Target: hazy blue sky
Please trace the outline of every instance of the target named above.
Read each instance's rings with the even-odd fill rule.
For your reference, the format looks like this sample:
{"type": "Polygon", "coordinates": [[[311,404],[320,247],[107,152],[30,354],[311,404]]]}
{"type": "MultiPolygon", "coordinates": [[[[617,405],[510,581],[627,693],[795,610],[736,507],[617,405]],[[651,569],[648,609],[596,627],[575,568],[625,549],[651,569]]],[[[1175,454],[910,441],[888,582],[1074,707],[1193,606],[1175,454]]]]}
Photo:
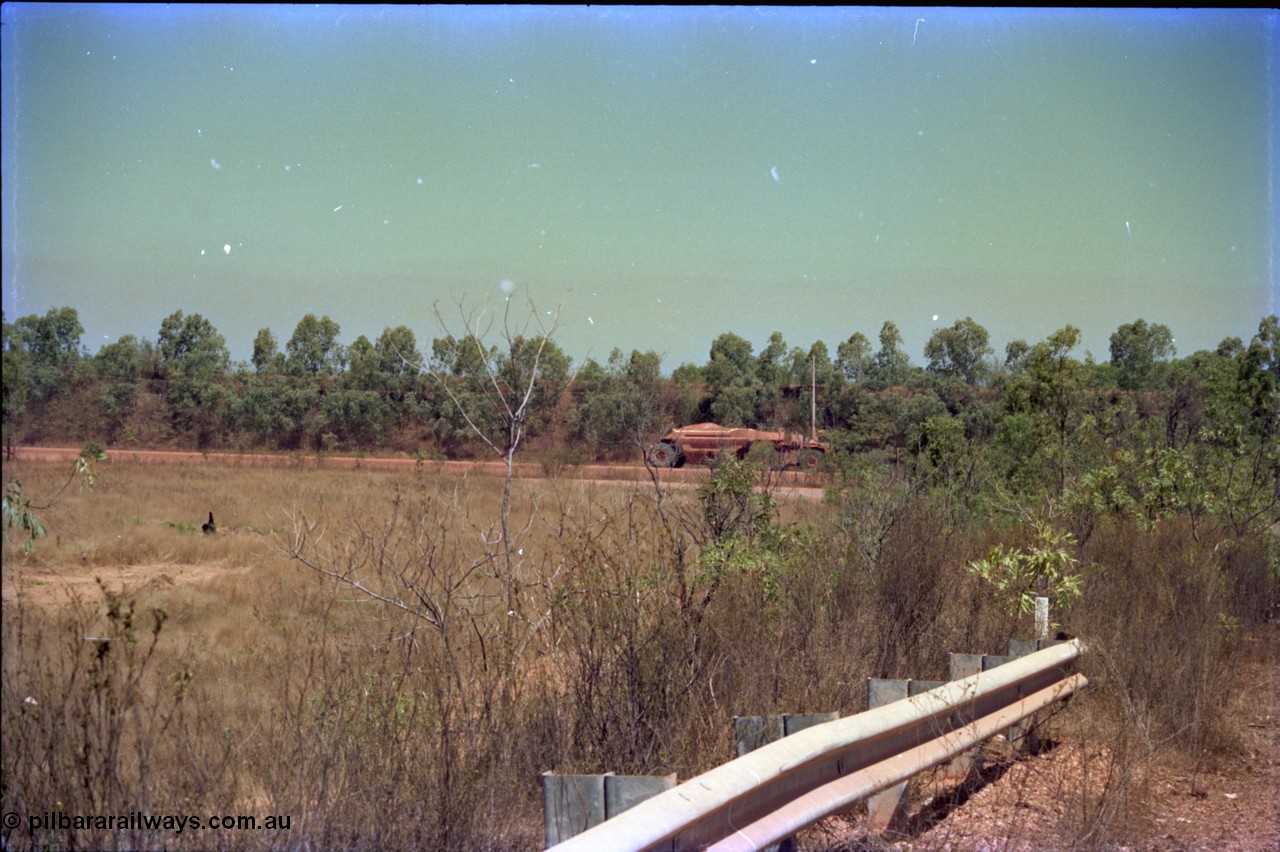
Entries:
{"type": "Polygon", "coordinates": [[[1115,327],[1140,317],[1171,327],[1181,355],[1255,332],[1259,318],[1276,311],[1277,14],[1272,11],[1147,11],[1051,10],[50,5],[3,5],[3,305],[7,320],[66,304],[79,310],[90,350],[127,333],[155,339],[162,318],[178,309],[205,314],[226,337],[234,358],[247,358],[257,329],[269,326],[283,345],[304,313],[327,314],[341,325],[343,343],[405,323],[424,345],[440,333],[432,305],[500,306],[505,294],[562,312],[557,340],[573,357],[605,359],[614,346],[665,352],[664,368],[705,360],[713,338],[730,330],[762,347],[775,329],[793,346],[836,345],[858,330],[873,340],[885,319],[896,321],[917,364],[930,330],[969,315],[989,330],[998,352],[1012,337],[1036,341],[1070,322],[1101,361],[1115,327]]]}

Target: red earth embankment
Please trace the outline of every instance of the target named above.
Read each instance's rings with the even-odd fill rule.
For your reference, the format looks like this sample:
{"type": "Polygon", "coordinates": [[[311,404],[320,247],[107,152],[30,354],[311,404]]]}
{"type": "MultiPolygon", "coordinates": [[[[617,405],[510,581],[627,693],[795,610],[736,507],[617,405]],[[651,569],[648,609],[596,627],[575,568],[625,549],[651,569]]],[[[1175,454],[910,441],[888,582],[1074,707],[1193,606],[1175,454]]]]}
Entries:
{"type": "MultiPolygon", "coordinates": [[[[506,469],[501,461],[449,461],[394,457],[343,456],[323,454],[286,454],[141,450],[113,448],[107,451],[108,463],[181,464],[214,464],[259,467],[318,467],[342,470],[418,470],[440,473],[502,475],[506,469]]],[[[538,463],[518,462],[513,465],[513,475],[529,479],[554,477],[591,481],[649,481],[650,472],[642,465],[564,465],[557,468],[538,463]]],[[[782,494],[820,500],[826,475],[787,470],[775,475],[776,488],[782,494]]],[[[80,455],[80,450],[70,447],[13,447],[5,457],[25,461],[72,461],[80,455]]],[[[705,478],[709,470],[703,466],[655,470],[660,482],[668,484],[693,483],[705,478]]]]}

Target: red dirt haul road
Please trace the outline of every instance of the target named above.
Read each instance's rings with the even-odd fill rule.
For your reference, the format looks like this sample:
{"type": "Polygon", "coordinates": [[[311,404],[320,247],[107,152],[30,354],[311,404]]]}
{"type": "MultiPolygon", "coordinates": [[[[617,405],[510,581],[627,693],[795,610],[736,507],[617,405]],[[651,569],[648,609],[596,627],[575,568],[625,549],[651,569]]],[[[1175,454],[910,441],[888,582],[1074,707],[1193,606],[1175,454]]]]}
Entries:
{"type": "MultiPolygon", "coordinates": [[[[258,467],[292,467],[315,466],[333,469],[394,471],[426,470],[441,473],[502,475],[506,469],[501,462],[417,460],[412,458],[364,457],[305,454],[269,454],[109,449],[107,463],[202,464],[219,464],[258,467]]],[[[600,482],[648,482],[650,473],[641,465],[592,465],[565,466],[557,475],[569,479],[600,482]]],[[[820,474],[798,471],[774,472],[775,492],[780,496],[790,496],[814,500],[821,499],[826,478],[820,474]]],[[[6,459],[55,462],[74,461],[81,453],[75,448],[23,447],[6,450],[6,459]]],[[[655,472],[662,483],[674,485],[696,483],[710,474],[706,468],[659,469],[655,472]]],[[[550,475],[541,463],[519,462],[513,465],[514,476],[527,479],[546,478],[550,475]]]]}

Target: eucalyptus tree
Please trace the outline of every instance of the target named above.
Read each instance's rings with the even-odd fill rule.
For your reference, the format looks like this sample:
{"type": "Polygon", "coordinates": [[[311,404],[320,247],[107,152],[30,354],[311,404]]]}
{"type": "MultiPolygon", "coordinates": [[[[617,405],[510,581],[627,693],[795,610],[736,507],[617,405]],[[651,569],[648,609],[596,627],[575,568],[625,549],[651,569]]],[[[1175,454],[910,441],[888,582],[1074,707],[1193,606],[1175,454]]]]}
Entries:
{"type": "Polygon", "coordinates": [[[309,312],[300,320],[285,348],[287,370],[296,376],[338,375],[346,367],[346,349],[339,343],[340,325],[326,315],[320,318],[309,312]]]}
{"type": "Polygon", "coordinates": [[[1024,339],[1014,339],[1006,343],[1004,365],[1012,376],[1016,376],[1024,370],[1031,347],[1024,339]]]}
{"type": "Polygon", "coordinates": [[[225,429],[231,408],[232,395],[225,383],[230,357],[224,338],[209,320],[197,313],[186,315],[178,309],[162,321],[157,340],[160,372],[166,384],[165,394],[174,428],[181,432],[194,433],[199,447],[207,446],[225,429]]]}
{"type": "Polygon", "coordinates": [[[661,356],[653,350],[642,352],[633,349],[624,362],[610,358],[610,370],[615,371],[621,380],[620,388],[623,394],[619,414],[619,419],[628,441],[642,454],[649,439],[662,429],[666,421],[670,419],[670,412],[664,392],[667,385],[661,374],[661,356]]]}
{"type": "Polygon", "coordinates": [[[686,424],[694,422],[709,406],[707,388],[702,368],[690,362],[683,362],[672,370],[670,383],[674,397],[670,403],[671,419],[674,424],[686,424]]]}
{"type": "Polygon", "coordinates": [[[160,357],[160,366],[165,376],[195,376],[212,377],[226,371],[230,364],[230,357],[224,338],[210,321],[197,313],[186,315],[178,309],[162,321],[157,341],[160,357]]]}
{"type": "Polygon", "coordinates": [[[1148,324],[1142,319],[1122,325],[1109,337],[1111,364],[1116,368],[1118,384],[1122,389],[1139,390],[1153,388],[1158,376],[1158,366],[1176,354],[1172,333],[1168,327],[1160,323],[1148,324]]]}
{"type": "Polygon", "coordinates": [[[84,330],[73,307],[50,308],[43,316],[33,314],[21,317],[12,324],[6,342],[6,349],[15,347],[22,352],[6,362],[6,370],[12,367],[18,369],[15,377],[7,380],[10,389],[6,394],[19,393],[12,399],[25,398],[36,403],[43,403],[61,391],[74,377],[75,369],[82,361],[81,338],[84,330]],[[26,386],[18,390],[19,380],[26,386]]]}
{"type": "Polygon", "coordinates": [[[150,344],[138,341],[134,335],[124,335],[117,340],[103,346],[93,358],[101,388],[98,399],[107,440],[114,441],[134,407],[134,403],[142,384],[142,373],[149,354],[150,344]]]}
{"type": "Polygon", "coordinates": [[[1273,313],[1260,321],[1258,331],[1244,350],[1239,355],[1240,367],[1239,376],[1243,393],[1250,406],[1258,434],[1265,439],[1275,438],[1280,418],[1280,319],[1273,313]]]}
{"type": "Polygon", "coordinates": [[[278,343],[276,338],[269,328],[264,327],[258,331],[254,338],[252,351],[251,362],[257,372],[262,373],[270,371],[277,372],[282,372],[285,365],[284,355],[280,352],[278,343]]]}
{"type": "Polygon", "coordinates": [[[75,308],[65,307],[51,308],[42,317],[34,314],[19,318],[15,323],[18,337],[35,365],[62,366],[78,359],[81,355],[80,339],[84,331],[75,308]]]}
{"type": "Polygon", "coordinates": [[[1275,317],[1267,317],[1247,347],[1237,338],[1226,338],[1214,351],[1202,350],[1164,367],[1163,393],[1146,395],[1156,410],[1112,430],[1108,458],[1083,474],[1070,490],[1068,501],[1091,525],[1095,516],[1105,513],[1135,519],[1150,528],[1170,519],[1187,522],[1191,536],[1199,542],[1230,541],[1265,533],[1274,523],[1280,501],[1280,332],[1275,317]]]}
{"type": "Polygon", "coordinates": [[[1219,450],[1223,458],[1214,497],[1223,515],[1237,535],[1273,527],[1280,502],[1280,320],[1274,314],[1261,319],[1257,332],[1246,347],[1241,346],[1234,358],[1236,365],[1234,381],[1221,387],[1215,410],[1215,429],[1201,433],[1206,440],[1219,450]]]}
{"type": "Polygon", "coordinates": [[[782,386],[790,382],[785,361],[788,354],[788,349],[781,333],[776,331],[770,335],[768,342],[757,358],[756,372],[758,384],[755,423],[772,425],[778,423],[782,417],[782,386]]]}
{"type": "Polygon", "coordinates": [[[834,409],[838,391],[839,377],[827,346],[821,339],[813,343],[807,351],[798,347],[792,349],[788,359],[787,381],[795,390],[799,405],[787,425],[807,431],[819,422],[827,422],[827,412],[834,409]]]}
{"type": "Polygon", "coordinates": [[[0,385],[3,401],[3,423],[7,426],[24,411],[28,397],[29,362],[16,324],[2,321],[3,337],[0,343],[0,357],[2,364],[0,371],[0,385]]]}
{"type": "Polygon", "coordinates": [[[896,324],[891,321],[885,321],[879,333],[880,348],[874,357],[875,371],[875,378],[878,384],[886,387],[901,383],[905,380],[910,363],[909,356],[902,348],[903,338],[896,324]]]}
{"type": "Polygon", "coordinates": [[[323,433],[340,444],[352,447],[375,447],[388,438],[397,419],[395,377],[383,369],[383,360],[374,344],[361,334],[346,350],[348,366],[333,387],[319,399],[319,412],[323,433]]]}
{"type": "Polygon", "coordinates": [[[837,345],[835,367],[848,383],[860,383],[869,375],[874,366],[870,341],[860,332],[855,332],[845,341],[837,345]]]}
{"type": "MultiPolygon", "coordinates": [[[[1061,495],[1066,485],[1070,443],[1076,427],[1082,422],[1084,414],[1081,404],[1085,369],[1082,363],[1070,355],[1080,341],[1080,330],[1068,324],[1050,335],[1047,339],[1032,346],[1027,354],[1025,369],[1006,394],[1006,404],[1015,412],[1024,411],[1033,414],[1039,421],[1049,441],[1041,446],[1049,452],[1054,472],[1056,494],[1061,495]]],[[[1028,448],[1024,446],[1018,452],[1025,455],[1028,448]]]]}
{"type": "Polygon", "coordinates": [[[553,339],[535,334],[520,333],[507,340],[495,364],[501,385],[510,388],[532,388],[525,410],[524,428],[527,435],[536,436],[550,427],[557,415],[558,403],[571,378],[572,360],[553,339]]]}
{"type": "Polygon", "coordinates": [[[710,413],[717,422],[727,426],[747,426],[755,419],[757,398],[760,386],[758,361],[753,355],[751,343],[738,335],[726,331],[711,343],[709,360],[702,372],[707,384],[710,413]]]}
{"type": "Polygon", "coordinates": [[[385,328],[374,344],[374,351],[377,359],[379,376],[388,384],[396,401],[403,401],[416,382],[423,359],[417,345],[416,337],[411,329],[403,325],[385,328]]]}
{"type": "Polygon", "coordinates": [[[343,376],[343,384],[350,387],[368,389],[381,386],[381,364],[372,342],[364,335],[359,335],[347,349],[348,364],[346,372],[343,376]]]}
{"type": "Polygon", "coordinates": [[[929,372],[942,376],[957,377],[970,384],[976,384],[985,377],[988,369],[987,358],[994,352],[989,344],[988,331],[969,317],[957,321],[949,328],[936,329],[931,335],[925,347],[926,368],[929,372]]]}
{"type": "Polygon", "coordinates": [[[591,359],[578,370],[574,380],[575,403],[572,415],[571,437],[597,448],[598,453],[609,454],[624,448],[642,456],[646,447],[667,424],[670,414],[664,398],[666,384],[661,375],[661,357],[656,353],[633,350],[628,354],[618,347],[611,351],[605,366],[591,359]]]}

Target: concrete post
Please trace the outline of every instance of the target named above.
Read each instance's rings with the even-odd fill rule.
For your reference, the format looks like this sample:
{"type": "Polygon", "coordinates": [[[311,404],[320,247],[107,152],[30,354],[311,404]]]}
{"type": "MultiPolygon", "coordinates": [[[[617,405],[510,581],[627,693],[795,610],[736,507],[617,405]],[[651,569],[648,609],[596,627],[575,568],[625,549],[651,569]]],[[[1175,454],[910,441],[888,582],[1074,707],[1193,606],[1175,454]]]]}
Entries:
{"type": "MultiPolygon", "coordinates": [[[[1034,751],[1038,746],[1035,731],[1036,716],[1033,715],[1010,727],[1006,732],[1007,741],[1020,751],[1027,752],[1034,751]]],[[[1065,640],[1041,638],[1039,639],[1010,639],[1008,645],[1008,657],[1015,658],[1026,656],[1055,644],[1059,644],[1065,640]]],[[[1041,598],[1037,601],[1047,599],[1041,598]]]]}
{"type": "MultiPolygon", "coordinates": [[[[906,825],[909,783],[905,781],[867,798],[868,817],[871,831],[877,834],[884,834],[890,830],[901,831],[906,825]]],[[[868,678],[868,709],[874,709],[910,697],[910,680],[868,678]]]]}
{"type": "Polygon", "coordinates": [[[1046,597],[1037,597],[1035,600],[1035,613],[1036,635],[1038,639],[1047,639],[1049,635],[1049,599],[1046,597]]]}
{"type": "Polygon", "coordinates": [[[542,774],[545,840],[547,847],[551,847],[605,821],[605,775],[559,775],[548,771],[542,774]]]}
{"type": "Polygon", "coordinates": [[[658,794],[677,785],[677,776],[673,774],[662,776],[619,776],[612,773],[598,774],[566,775],[544,772],[542,778],[544,805],[544,832],[547,847],[551,847],[611,818],[658,794]]]}
{"type": "Polygon", "coordinates": [[[839,715],[834,712],[826,712],[822,713],[802,714],[783,714],[783,720],[784,736],[788,736],[806,728],[835,720],[839,715]]]}
{"type": "MultiPolygon", "coordinates": [[[[736,757],[741,757],[748,753],[806,728],[835,720],[839,715],[834,712],[809,714],[782,714],[763,716],[733,717],[736,757]]],[[[794,838],[786,838],[780,843],[762,848],[759,852],[793,852],[795,845],[794,838]]]]}
{"type": "Polygon", "coordinates": [[[605,818],[610,819],[644,801],[677,785],[677,775],[673,773],[665,776],[609,775],[604,776],[605,818]]]}
{"type": "MultiPolygon", "coordinates": [[[[978,674],[983,670],[983,655],[952,653],[949,656],[949,682],[978,674]]],[[[982,767],[982,754],[980,747],[958,754],[949,764],[947,775],[953,778],[963,778],[980,771],[982,767]]]]}
{"type": "Polygon", "coordinates": [[[782,738],[785,734],[783,715],[770,715],[768,716],[750,716],[744,717],[736,716],[732,718],[736,756],[740,757],[764,745],[782,738]]]}

